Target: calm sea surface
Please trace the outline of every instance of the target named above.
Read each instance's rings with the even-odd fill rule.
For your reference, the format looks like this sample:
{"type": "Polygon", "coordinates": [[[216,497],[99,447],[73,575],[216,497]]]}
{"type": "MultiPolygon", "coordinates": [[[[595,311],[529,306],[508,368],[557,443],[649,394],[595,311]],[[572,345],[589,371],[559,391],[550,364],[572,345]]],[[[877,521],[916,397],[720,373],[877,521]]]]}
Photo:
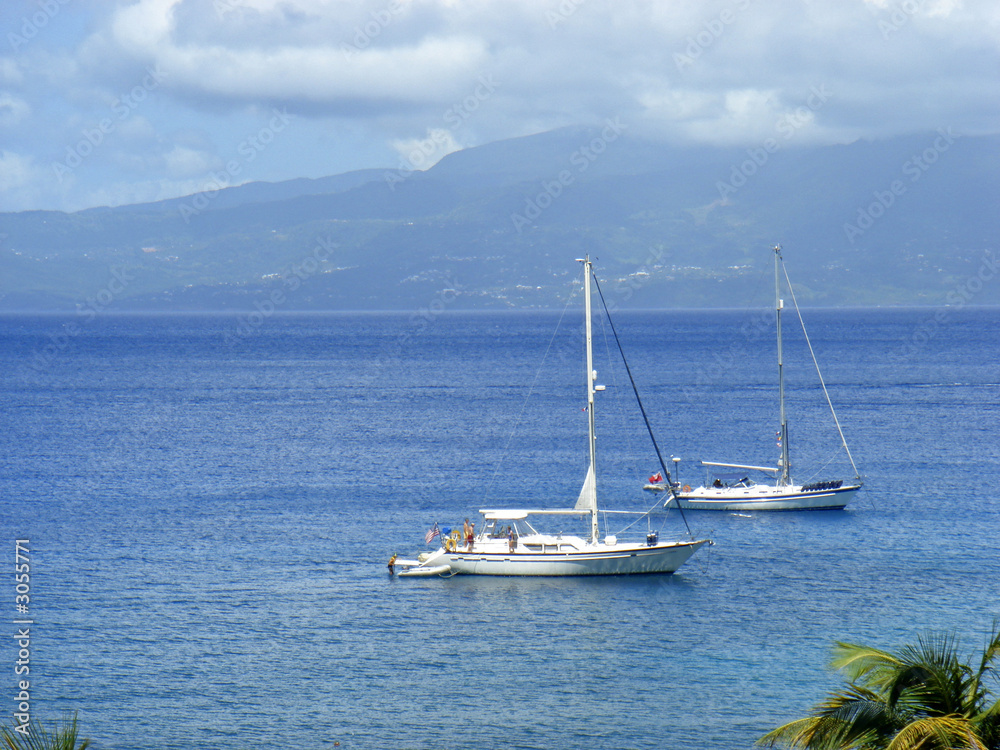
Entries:
{"type": "MultiPolygon", "coordinates": [[[[1,317],[0,322],[0,544],[6,545],[0,702],[6,721],[16,707],[14,619],[31,617],[30,713],[46,721],[74,711],[96,748],[474,748],[748,748],[765,731],[801,715],[840,681],[825,667],[835,638],[895,647],[928,630],[956,631],[970,651],[980,647],[1000,604],[1000,310],[805,311],[809,332],[865,488],[844,513],[722,514],[687,512],[691,530],[714,539],[673,576],[585,579],[390,579],[384,565],[391,554],[415,555],[430,524],[455,525],[484,507],[567,507],[578,493],[586,465],[580,314],[560,314],[290,315],[239,323],[235,316],[1,317]],[[30,539],[30,612],[15,613],[14,539],[30,539]]],[[[699,459],[759,464],[776,461],[777,400],[772,312],[622,313],[615,319],[666,461],[677,455],[683,483],[703,480],[699,459]]],[[[656,501],[640,488],[657,465],[622,370],[599,362],[599,470],[603,506],[641,511],[656,501]]],[[[786,350],[792,470],[803,481],[853,476],[790,314],[786,350]]],[[[684,518],[671,514],[654,520],[663,537],[685,535],[684,518]]],[[[598,325],[595,346],[601,354],[615,346],[598,325]]]]}

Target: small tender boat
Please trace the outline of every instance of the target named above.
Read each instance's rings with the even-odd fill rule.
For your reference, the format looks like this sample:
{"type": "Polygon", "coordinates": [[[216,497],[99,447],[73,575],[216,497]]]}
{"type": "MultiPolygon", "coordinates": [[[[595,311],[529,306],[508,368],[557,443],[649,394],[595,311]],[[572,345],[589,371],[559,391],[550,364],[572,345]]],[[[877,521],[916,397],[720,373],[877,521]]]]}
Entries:
{"type": "MultiPolygon", "coordinates": [[[[480,511],[484,522],[471,544],[447,544],[419,561],[396,561],[396,565],[404,568],[401,576],[453,575],[544,576],[616,575],[646,573],[673,573],[702,546],[712,542],[707,539],[695,539],[688,528],[688,539],[660,541],[658,532],[647,529],[645,538],[630,541],[620,540],[614,535],[599,536],[599,513],[613,513],[598,509],[596,472],[595,393],[603,389],[595,385],[596,375],[593,368],[591,309],[592,266],[589,257],[581,260],[584,270],[586,368],[586,390],[590,462],[580,494],[573,509],[488,509],[480,511]],[[579,523],[587,530],[579,535],[561,533],[561,526],[566,520],[579,523]],[[540,525],[559,523],[560,531],[553,533],[538,530],[529,519],[540,525]]],[[[666,468],[657,448],[657,455],[664,473],[666,468]]],[[[599,282],[593,280],[600,294],[599,282]]]]}
{"type": "Polygon", "coordinates": [[[407,567],[398,574],[402,577],[428,577],[449,575],[451,569],[449,565],[426,566],[416,561],[398,561],[397,565],[403,566],[407,563],[411,563],[414,567],[407,567]]]}

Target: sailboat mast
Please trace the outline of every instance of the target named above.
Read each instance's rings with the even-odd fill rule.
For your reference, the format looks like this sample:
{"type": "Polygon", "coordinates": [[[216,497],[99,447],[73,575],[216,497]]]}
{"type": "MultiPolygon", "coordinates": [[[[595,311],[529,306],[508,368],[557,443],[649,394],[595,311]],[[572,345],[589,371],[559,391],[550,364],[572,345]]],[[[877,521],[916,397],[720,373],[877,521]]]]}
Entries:
{"type": "Polygon", "coordinates": [[[590,472],[594,487],[594,497],[591,509],[591,536],[593,543],[597,542],[599,533],[596,503],[596,440],[594,406],[594,383],[596,376],[593,367],[592,339],[591,282],[592,266],[588,255],[582,260],[584,268],[585,329],[587,400],[590,472]]]}
{"type": "Polygon", "coordinates": [[[785,486],[791,483],[790,474],[788,436],[785,406],[784,388],[781,313],[783,306],[783,301],[780,296],[780,285],[779,268],[781,260],[781,246],[777,245],[773,248],[775,255],[775,295],[778,369],[779,389],[779,403],[780,425],[779,437],[781,452],[779,486],[785,486]]]}

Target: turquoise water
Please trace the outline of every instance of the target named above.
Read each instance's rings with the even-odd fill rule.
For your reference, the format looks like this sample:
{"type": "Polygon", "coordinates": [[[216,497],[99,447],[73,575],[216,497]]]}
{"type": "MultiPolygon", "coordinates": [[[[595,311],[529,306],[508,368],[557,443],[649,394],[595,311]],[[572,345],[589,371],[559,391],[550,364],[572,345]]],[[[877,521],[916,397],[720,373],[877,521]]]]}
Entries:
{"type": "MultiPolygon", "coordinates": [[[[24,316],[0,317],[2,542],[13,565],[15,538],[31,539],[31,712],[43,720],[72,710],[97,748],[281,747],[404,748],[747,748],[765,731],[802,714],[838,681],[825,667],[834,638],[894,647],[929,629],[955,630],[973,650],[1000,611],[1000,383],[998,310],[966,308],[935,318],[935,310],[806,311],[810,334],[865,487],[845,512],[686,515],[693,532],[715,539],[672,576],[588,579],[390,579],[384,565],[393,551],[408,557],[425,548],[422,535],[432,523],[455,524],[484,506],[569,506],[576,498],[586,465],[579,315],[539,314],[339,315],[275,316],[243,335],[233,316],[109,316],[86,321],[24,316]]],[[[681,481],[701,481],[697,460],[773,463],[777,417],[773,340],[765,313],[623,313],[615,319],[665,456],[679,455],[681,481]]],[[[656,467],[622,371],[596,364],[605,392],[598,403],[599,471],[606,505],[638,511],[652,504],[640,485],[656,467]]],[[[789,330],[786,349],[792,467],[800,480],[850,477],[800,338],[789,330]]],[[[0,655],[7,717],[15,705],[15,645],[8,638],[0,655]]],[[[685,534],[682,519],[669,515],[660,536],[685,534]]],[[[15,633],[14,583],[7,585],[8,632],[15,633]]],[[[598,327],[597,350],[613,348],[598,327]]]]}

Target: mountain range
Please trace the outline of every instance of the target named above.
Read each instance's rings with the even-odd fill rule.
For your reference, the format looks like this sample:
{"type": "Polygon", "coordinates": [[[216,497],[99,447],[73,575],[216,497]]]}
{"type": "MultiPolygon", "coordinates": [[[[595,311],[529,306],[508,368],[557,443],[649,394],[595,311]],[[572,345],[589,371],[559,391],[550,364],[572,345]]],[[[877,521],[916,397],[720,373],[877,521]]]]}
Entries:
{"type": "Polygon", "coordinates": [[[72,212],[32,211],[0,214],[0,310],[101,312],[105,310],[355,310],[520,309],[561,307],[578,281],[574,259],[588,254],[617,305],[635,308],[741,307],[758,302],[772,263],[770,248],[780,242],[800,304],[822,306],[998,304],[1000,136],[961,136],[947,129],[884,140],[837,145],[798,145],[791,127],[753,147],[679,146],[634,137],[619,122],[609,120],[600,128],[567,128],[450,153],[428,170],[370,169],[323,178],[225,187],[190,196],[152,203],[72,212]]]}

